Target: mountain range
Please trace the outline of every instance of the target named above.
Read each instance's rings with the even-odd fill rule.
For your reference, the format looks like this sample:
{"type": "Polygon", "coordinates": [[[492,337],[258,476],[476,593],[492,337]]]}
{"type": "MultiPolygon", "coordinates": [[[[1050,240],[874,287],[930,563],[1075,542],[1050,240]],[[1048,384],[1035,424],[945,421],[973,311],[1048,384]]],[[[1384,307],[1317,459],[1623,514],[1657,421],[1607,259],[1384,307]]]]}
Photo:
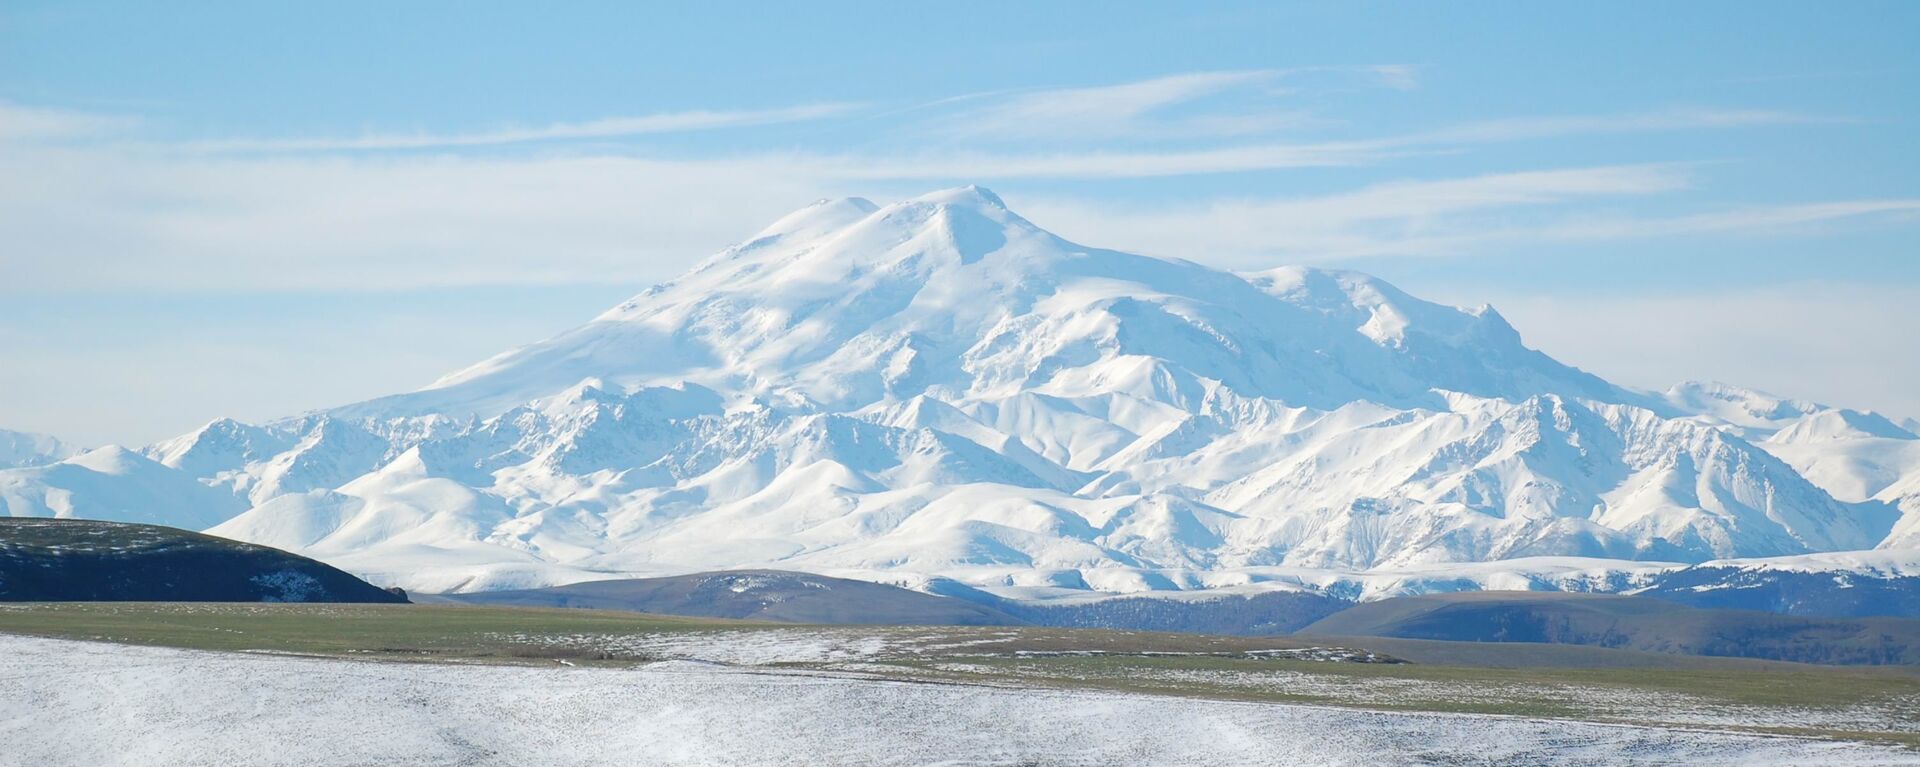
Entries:
{"type": "Polygon", "coordinates": [[[1363,273],[1292,267],[1245,274],[1071,243],[1018,216],[990,191],[966,186],[884,206],[856,198],[817,202],[570,331],[451,373],[423,389],[255,425],[225,419],[151,446],[86,451],[0,432],[1,500],[5,514],[165,523],[302,553],[408,591],[469,591],[755,566],[843,575],[936,589],[943,582],[1028,594],[1306,588],[1404,581],[1402,591],[1519,582],[1548,570],[1602,583],[1688,563],[1874,550],[1866,559],[1920,562],[1920,424],[1718,384],[1686,383],[1658,393],[1616,385],[1538,352],[1492,307],[1459,308],[1423,301],[1363,273]]]}

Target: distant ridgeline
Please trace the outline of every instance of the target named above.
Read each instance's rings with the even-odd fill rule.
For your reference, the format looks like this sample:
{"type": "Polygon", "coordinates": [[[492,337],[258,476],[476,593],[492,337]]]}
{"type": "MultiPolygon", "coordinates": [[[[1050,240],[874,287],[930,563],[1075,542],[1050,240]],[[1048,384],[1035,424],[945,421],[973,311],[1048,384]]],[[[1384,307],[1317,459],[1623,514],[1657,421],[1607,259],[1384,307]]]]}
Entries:
{"type": "Polygon", "coordinates": [[[1464,592],[1403,597],[1358,605],[1304,627],[1300,634],[1334,637],[1374,637],[1461,642],[1500,642],[1578,645],[1647,652],[1832,664],[1920,664],[1920,620],[1884,617],[1832,618],[1785,616],[1745,610],[1698,609],[1665,601],[1631,596],[1541,592],[1464,592]]]}
{"type": "Polygon", "coordinates": [[[140,601],[405,603],[404,593],[382,589],[326,564],[279,550],[161,526],[98,521],[33,518],[0,518],[0,601],[140,601]]]}
{"type": "Polygon", "coordinates": [[[1875,616],[1920,617],[1920,576],[1876,576],[1847,572],[1810,572],[1783,570],[1757,570],[1708,564],[1663,574],[1652,586],[1636,594],[1697,607],[1741,609],[1807,617],[1870,617],[1875,616]]]}
{"type": "Polygon", "coordinates": [[[1024,625],[1254,635],[1285,634],[1352,605],[1349,601],[1312,592],[1277,592],[1247,596],[1219,596],[1193,600],[1146,596],[1127,596],[1062,603],[1036,602],[1003,598],[948,580],[936,581],[926,593],[884,584],[777,570],[740,570],[654,578],[593,581],[546,588],[437,595],[430,599],[477,604],[627,610],[664,614],[804,623],[892,625],[1024,625]]]}

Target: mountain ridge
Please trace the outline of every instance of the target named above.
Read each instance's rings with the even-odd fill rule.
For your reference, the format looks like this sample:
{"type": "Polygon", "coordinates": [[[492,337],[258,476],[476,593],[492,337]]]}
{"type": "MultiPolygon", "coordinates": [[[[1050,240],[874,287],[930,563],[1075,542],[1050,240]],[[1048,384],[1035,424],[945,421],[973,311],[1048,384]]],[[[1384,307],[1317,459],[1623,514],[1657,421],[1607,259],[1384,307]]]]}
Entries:
{"type": "Polygon", "coordinates": [[[51,463],[71,457],[81,452],[80,448],[50,435],[0,429],[0,469],[25,468],[51,463]]]}
{"type": "MultiPolygon", "coordinates": [[[[1687,384],[1659,394],[1621,388],[1530,348],[1497,311],[1434,305],[1363,274],[1291,266],[1244,275],[1067,242],[1019,216],[988,190],[966,186],[883,206],[855,198],[817,202],[574,329],[449,374],[426,388],[253,426],[224,420],[142,451],[147,459],[242,506],[212,527],[219,534],[300,551],[422,590],[530,586],[606,573],[669,574],[746,567],[939,575],[982,586],[1144,591],[1181,587],[1160,573],[1173,569],[1230,573],[1265,567],[1386,569],[1545,556],[1693,562],[1873,548],[1919,536],[1920,463],[1873,464],[1895,476],[1866,495],[1833,490],[1872,472],[1835,454],[1893,455],[1912,433],[1887,420],[1717,384],[1687,384]]],[[[49,501],[73,491],[18,472],[0,472],[0,497],[12,515],[83,515],[89,510],[49,501]]]]}

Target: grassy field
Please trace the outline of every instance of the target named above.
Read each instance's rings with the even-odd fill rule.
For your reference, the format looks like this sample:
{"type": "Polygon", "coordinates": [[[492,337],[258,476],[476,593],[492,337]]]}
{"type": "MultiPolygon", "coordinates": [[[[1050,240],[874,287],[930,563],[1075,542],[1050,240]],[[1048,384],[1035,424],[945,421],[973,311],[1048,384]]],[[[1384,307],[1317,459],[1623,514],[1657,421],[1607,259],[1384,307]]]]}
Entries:
{"type": "Polygon", "coordinates": [[[400,660],[593,660],[613,663],[654,661],[664,656],[622,646],[616,639],[632,636],[683,635],[695,643],[703,633],[735,638],[744,633],[829,630],[841,635],[888,637],[911,658],[940,657],[941,653],[922,647],[965,641],[968,655],[982,652],[1001,655],[1079,651],[1107,653],[1172,652],[1230,653],[1316,646],[1320,643],[1288,639],[1073,629],[985,627],[825,627],[583,609],[444,605],[92,602],[0,604],[0,632],[199,649],[384,657],[400,660]],[[603,639],[597,647],[585,642],[540,642],[537,638],[575,636],[603,639]]]}
{"type": "Polygon", "coordinates": [[[0,632],[211,650],[289,653],[407,662],[622,665],[669,659],[694,659],[790,670],[824,671],[929,682],[1087,689],[1224,699],[1691,726],[1895,742],[1920,747],[1920,676],[1913,668],[1846,668],[1641,654],[1573,647],[1279,637],[1257,638],[1114,631],[991,627],[847,627],[802,626],[587,610],[436,605],[336,605],[157,603],[0,604],[0,632]],[[1412,663],[1351,662],[1366,655],[1327,647],[1361,647],[1412,663]]]}
{"type": "Polygon", "coordinates": [[[738,622],[644,614],[561,609],[355,604],[89,602],[0,605],[0,632],[207,650],[269,652],[385,658],[404,660],[527,662],[577,657],[582,653],[506,640],[499,635],[514,632],[553,634],[593,633],[598,634],[682,632],[757,625],[738,622]]]}

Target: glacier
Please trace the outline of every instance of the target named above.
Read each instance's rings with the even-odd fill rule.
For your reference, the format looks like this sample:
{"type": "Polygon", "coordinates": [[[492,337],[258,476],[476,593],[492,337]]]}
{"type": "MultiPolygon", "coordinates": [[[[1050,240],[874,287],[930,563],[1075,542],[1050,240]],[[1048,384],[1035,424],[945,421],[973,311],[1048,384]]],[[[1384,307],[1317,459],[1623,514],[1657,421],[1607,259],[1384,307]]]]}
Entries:
{"type": "Polygon", "coordinates": [[[1325,586],[1321,573],[1368,574],[1366,589],[1420,572],[1420,583],[1538,581],[1533,571],[1627,574],[1686,563],[1874,550],[1920,562],[1920,440],[1911,423],[1720,384],[1687,383],[1659,393],[1618,386],[1538,352],[1492,307],[1459,308],[1423,301],[1364,273],[1293,267],[1245,274],[1071,243],[1022,218],[988,190],[965,186],[883,206],[861,199],[821,200],[564,334],[484,360],[415,391],[254,425],[225,419],[152,446],[40,457],[0,471],[0,508],[9,514],[157,521],[295,551],[412,591],[471,590],[744,567],[795,569],[922,586],[944,578],[983,588],[1109,592],[1325,586]]]}

